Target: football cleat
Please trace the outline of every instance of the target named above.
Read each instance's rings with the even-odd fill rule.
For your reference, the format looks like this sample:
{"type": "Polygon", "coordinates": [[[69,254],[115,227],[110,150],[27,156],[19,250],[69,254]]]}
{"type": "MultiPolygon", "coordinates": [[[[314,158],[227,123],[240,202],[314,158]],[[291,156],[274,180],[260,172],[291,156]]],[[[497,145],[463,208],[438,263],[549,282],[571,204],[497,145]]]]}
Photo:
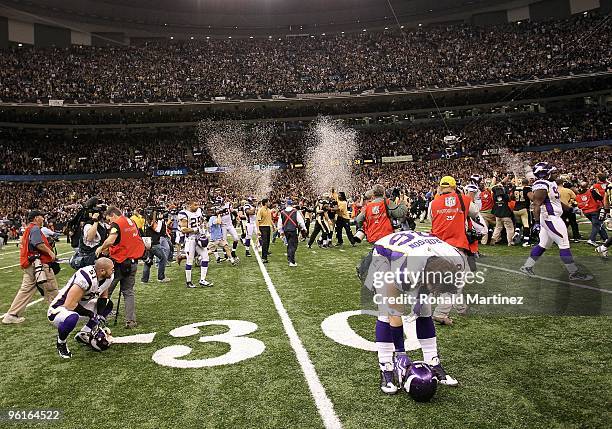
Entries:
{"type": "Polygon", "coordinates": [[[252,257],[252,254],[251,253],[247,251],[245,254],[246,257],[252,257]]]}
{"type": "Polygon", "coordinates": [[[394,369],[397,382],[397,385],[401,386],[404,385],[406,378],[406,374],[408,370],[412,363],[410,359],[405,352],[401,352],[396,354],[394,364],[394,369]]]}
{"type": "Polygon", "coordinates": [[[66,343],[61,343],[58,341],[56,341],[56,346],[59,356],[64,359],[70,359],[72,356],[72,354],[68,348],[66,343]]]}
{"type": "Polygon", "coordinates": [[[583,273],[579,271],[574,271],[576,272],[569,273],[569,280],[586,281],[592,280],[593,276],[583,273]]]}
{"type": "Polygon", "coordinates": [[[297,263],[291,262],[289,262],[289,267],[297,267],[297,263]]]}
{"type": "Polygon", "coordinates": [[[527,275],[527,276],[534,277],[536,276],[535,272],[534,272],[532,267],[529,267],[523,266],[521,267],[520,268],[520,272],[527,275]]]}
{"type": "Polygon", "coordinates": [[[528,242],[524,242],[522,245],[522,247],[531,247],[530,243],[528,242]]]}
{"type": "Polygon", "coordinates": [[[196,286],[191,282],[187,282],[186,285],[187,288],[196,288],[196,286]]]}
{"type": "Polygon", "coordinates": [[[429,363],[433,372],[439,383],[445,385],[454,387],[458,385],[458,381],[446,373],[446,372],[442,366],[438,357],[434,357],[429,363]]]}
{"type": "Polygon", "coordinates": [[[380,374],[380,388],[382,392],[388,395],[392,395],[398,392],[398,388],[394,381],[394,363],[390,362],[383,365],[381,365],[381,369],[380,374]]]}
{"type": "Polygon", "coordinates": [[[233,266],[237,265],[240,261],[241,260],[237,257],[236,257],[231,260],[230,261],[231,265],[233,266]]]}
{"type": "Polygon", "coordinates": [[[603,244],[595,249],[598,254],[604,259],[608,259],[608,250],[603,244]]]}
{"type": "Polygon", "coordinates": [[[588,241],[587,239],[587,244],[588,244],[594,247],[598,247],[597,243],[596,242],[589,239],[588,241]]]}
{"type": "Polygon", "coordinates": [[[199,283],[200,286],[203,287],[213,287],[213,283],[206,280],[200,280],[199,283]]]}
{"type": "Polygon", "coordinates": [[[90,343],[91,338],[91,334],[87,332],[81,331],[74,336],[75,341],[81,344],[85,345],[89,345],[90,343]]]}

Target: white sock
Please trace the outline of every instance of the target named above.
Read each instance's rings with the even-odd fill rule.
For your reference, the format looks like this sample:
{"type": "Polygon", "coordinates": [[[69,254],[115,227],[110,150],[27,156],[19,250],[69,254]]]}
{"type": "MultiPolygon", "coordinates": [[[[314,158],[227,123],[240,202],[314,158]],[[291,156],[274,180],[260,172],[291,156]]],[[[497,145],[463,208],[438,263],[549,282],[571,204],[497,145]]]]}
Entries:
{"type": "Polygon", "coordinates": [[[62,340],[58,337],[60,336],[57,337],[57,342],[61,344],[65,344],[66,342],[66,340],[62,340]]]}
{"type": "Polygon", "coordinates": [[[381,370],[384,370],[385,365],[393,362],[393,358],[395,347],[392,342],[386,343],[388,342],[376,342],[378,358],[379,363],[381,370]]]}
{"type": "Polygon", "coordinates": [[[437,345],[437,341],[436,337],[432,337],[434,338],[419,339],[419,343],[420,343],[423,355],[423,360],[426,362],[430,362],[434,358],[438,356],[437,345]]]}
{"type": "Polygon", "coordinates": [[[527,268],[531,268],[535,265],[536,261],[531,257],[529,257],[525,262],[523,266],[527,268]]]}
{"type": "Polygon", "coordinates": [[[187,270],[185,271],[186,275],[186,280],[187,282],[191,282],[192,280],[192,270],[187,270]]]}

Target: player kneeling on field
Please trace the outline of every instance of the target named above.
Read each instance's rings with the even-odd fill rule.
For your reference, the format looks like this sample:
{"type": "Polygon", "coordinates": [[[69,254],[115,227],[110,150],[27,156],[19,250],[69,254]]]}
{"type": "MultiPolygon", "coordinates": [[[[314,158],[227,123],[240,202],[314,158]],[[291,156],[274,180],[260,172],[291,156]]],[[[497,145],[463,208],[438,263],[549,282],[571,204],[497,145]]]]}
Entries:
{"type": "Polygon", "coordinates": [[[375,242],[371,260],[361,276],[365,285],[373,295],[372,299],[378,308],[378,318],[375,332],[381,378],[380,389],[384,394],[394,394],[403,387],[416,401],[428,401],[435,392],[437,383],[456,387],[458,382],[446,373],[440,362],[430,300],[431,296],[447,292],[456,294],[459,281],[464,278],[463,274],[469,271],[468,259],[453,247],[428,233],[404,231],[391,233],[375,242]],[[416,331],[423,355],[423,362],[412,362],[405,351],[402,316],[409,316],[416,319],[416,331]]]}
{"type": "Polygon", "coordinates": [[[113,279],[114,264],[111,259],[103,257],[96,261],[94,265],[87,266],[76,271],[51,304],[47,313],[49,321],[53,323],[58,329],[58,334],[56,346],[60,357],[67,359],[72,356],[66,342],[69,335],[75,328],[81,316],[89,319],[86,324],[75,336],[76,341],[90,346],[99,352],[109,347],[110,341],[110,332],[103,327],[105,319],[112,310],[112,302],[108,298],[108,289],[113,279]]]}

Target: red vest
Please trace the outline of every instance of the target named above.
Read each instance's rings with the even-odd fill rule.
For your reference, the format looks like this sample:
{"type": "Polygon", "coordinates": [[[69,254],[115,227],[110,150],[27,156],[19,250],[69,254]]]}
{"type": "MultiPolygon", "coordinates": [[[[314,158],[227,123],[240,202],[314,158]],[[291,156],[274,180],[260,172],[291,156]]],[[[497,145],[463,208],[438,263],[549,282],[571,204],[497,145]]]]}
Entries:
{"type": "Polygon", "coordinates": [[[145,249],[144,243],[139,234],[137,225],[130,219],[124,216],[120,216],[115,222],[118,226],[120,231],[120,240],[118,244],[110,246],[110,256],[115,262],[120,263],[124,262],[127,259],[137,259],[143,256],[145,249]]]}
{"type": "Polygon", "coordinates": [[[600,201],[595,200],[598,206],[598,208],[600,208],[604,207],[604,204],[606,193],[607,184],[604,182],[597,182],[599,183],[595,183],[592,187],[603,199],[600,201]]]}
{"type": "Polygon", "coordinates": [[[488,189],[482,190],[480,195],[481,201],[481,211],[485,211],[492,210],[494,204],[493,197],[491,190],[487,188],[488,189]]]}
{"type": "Polygon", "coordinates": [[[377,202],[368,202],[365,207],[365,221],[363,227],[368,242],[374,243],[386,235],[391,234],[394,230],[386,211],[385,200],[377,202]]]}
{"type": "Polygon", "coordinates": [[[468,196],[454,193],[448,193],[437,195],[431,203],[432,225],[432,234],[447,243],[457,248],[465,249],[474,252],[478,251],[478,242],[469,244],[466,235],[466,223],[467,213],[462,213],[461,209],[461,205],[458,199],[458,195],[463,198],[465,209],[468,212],[471,200],[468,196]]]}
{"type": "MultiPolygon", "coordinates": [[[[29,248],[29,237],[32,227],[37,226],[36,224],[30,223],[26,228],[22,237],[20,253],[20,266],[24,269],[28,268],[32,264],[29,260],[30,256],[40,255],[40,260],[43,264],[47,264],[53,261],[49,255],[40,253],[36,250],[32,252],[29,248]]],[[[50,249],[52,249],[45,235],[41,231],[42,242],[50,249]]]]}
{"type": "Polygon", "coordinates": [[[598,211],[600,207],[599,202],[594,199],[591,193],[590,189],[584,193],[577,195],[576,200],[578,207],[583,213],[587,214],[592,213],[598,211]]]}

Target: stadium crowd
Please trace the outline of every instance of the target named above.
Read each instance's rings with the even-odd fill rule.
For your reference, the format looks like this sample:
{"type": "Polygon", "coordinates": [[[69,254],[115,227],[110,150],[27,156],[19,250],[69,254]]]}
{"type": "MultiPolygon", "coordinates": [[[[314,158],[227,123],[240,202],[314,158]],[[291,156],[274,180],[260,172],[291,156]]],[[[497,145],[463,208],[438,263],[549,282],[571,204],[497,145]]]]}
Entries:
{"type": "MultiPolygon", "coordinates": [[[[174,177],[115,179],[74,182],[0,183],[0,223],[7,221],[19,225],[32,208],[37,208],[49,214],[49,219],[60,225],[69,220],[87,198],[96,196],[106,203],[131,211],[137,208],[164,206],[170,208],[182,207],[191,198],[206,204],[211,201],[214,195],[221,192],[234,201],[245,197],[244,192],[222,174],[196,174],[185,177],[174,177]]],[[[383,184],[387,189],[398,189],[413,199],[422,198],[429,192],[434,190],[441,176],[451,174],[465,183],[472,173],[486,178],[501,177],[512,171],[518,178],[523,176],[526,163],[532,165],[540,161],[549,161],[563,174],[570,175],[574,183],[584,180],[591,183],[602,168],[612,165],[612,150],[604,148],[545,152],[526,152],[517,155],[507,152],[487,157],[473,157],[457,159],[441,159],[421,162],[395,163],[355,166],[352,189],[342,189],[354,200],[359,200],[365,191],[377,183],[383,184]]],[[[275,185],[270,197],[271,201],[282,201],[289,196],[295,200],[313,202],[318,197],[307,186],[308,181],[303,169],[279,170],[274,181],[275,185]]]]}
{"type": "Polygon", "coordinates": [[[460,86],[505,81],[512,81],[608,70],[612,56],[611,19],[590,14],[577,16],[561,21],[516,23],[492,27],[452,26],[425,27],[410,31],[367,32],[310,37],[226,40],[214,39],[198,41],[134,46],[52,48],[43,50],[25,47],[7,49],[0,56],[0,102],[46,102],[50,99],[61,99],[71,103],[160,102],[206,100],[219,96],[235,98],[268,98],[274,95],[347,91],[353,92],[460,86]]]}
{"type": "MultiPolygon", "coordinates": [[[[186,167],[194,171],[202,171],[204,167],[214,165],[213,156],[207,150],[205,142],[199,141],[194,128],[175,128],[124,134],[29,134],[20,130],[0,132],[0,150],[3,154],[0,164],[0,174],[68,174],[89,173],[150,172],[157,169],[186,167]],[[117,158],[116,153],[124,154],[117,158]]],[[[359,158],[380,161],[383,156],[412,155],[416,159],[435,159],[446,153],[445,135],[454,134],[460,141],[454,149],[464,155],[476,155],[485,149],[500,146],[515,150],[535,146],[612,139],[612,114],[604,111],[591,110],[586,112],[575,112],[560,114],[543,114],[482,118],[447,123],[415,123],[411,126],[362,128],[359,133],[359,158]]],[[[274,132],[265,157],[270,163],[280,162],[287,164],[304,163],[306,133],[296,131],[284,133],[274,132]]]]}

